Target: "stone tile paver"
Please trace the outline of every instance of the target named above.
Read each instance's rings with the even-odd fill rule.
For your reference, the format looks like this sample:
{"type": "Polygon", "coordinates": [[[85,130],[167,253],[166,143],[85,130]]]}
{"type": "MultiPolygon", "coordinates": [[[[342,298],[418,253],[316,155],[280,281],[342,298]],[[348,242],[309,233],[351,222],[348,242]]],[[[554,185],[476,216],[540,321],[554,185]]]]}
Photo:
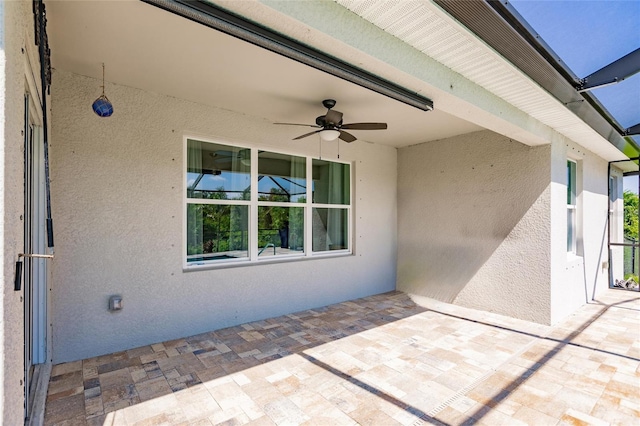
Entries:
{"type": "Polygon", "coordinates": [[[45,425],[283,425],[411,425],[543,425],[640,425],[640,294],[631,292],[610,290],[553,328],[395,292],[387,293],[146,346],[53,367],[45,411],[45,425]]]}

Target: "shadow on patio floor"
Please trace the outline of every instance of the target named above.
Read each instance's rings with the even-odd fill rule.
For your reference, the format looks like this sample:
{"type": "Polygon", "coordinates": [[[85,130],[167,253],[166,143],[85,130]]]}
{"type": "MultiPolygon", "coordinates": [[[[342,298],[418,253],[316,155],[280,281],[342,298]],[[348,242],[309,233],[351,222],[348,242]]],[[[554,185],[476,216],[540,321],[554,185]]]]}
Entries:
{"type": "Polygon", "coordinates": [[[259,424],[460,424],[485,423],[534,424],[597,420],[616,422],[637,419],[640,392],[638,362],[638,299],[627,298],[609,291],[604,305],[590,304],[558,327],[551,328],[431,301],[418,306],[404,293],[392,292],[94,358],[53,366],[44,420],[46,425],[259,424]]]}

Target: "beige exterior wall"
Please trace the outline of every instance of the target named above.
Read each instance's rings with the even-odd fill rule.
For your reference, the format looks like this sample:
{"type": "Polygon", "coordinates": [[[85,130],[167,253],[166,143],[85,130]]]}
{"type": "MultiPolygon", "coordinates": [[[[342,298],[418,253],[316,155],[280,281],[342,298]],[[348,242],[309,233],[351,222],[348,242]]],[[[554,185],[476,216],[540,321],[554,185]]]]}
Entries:
{"type": "Polygon", "coordinates": [[[608,187],[607,162],[579,145],[560,137],[548,145],[532,148],[493,133],[486,131],[400,149],[398,156],[398,241],[398,289],[409,293],[545,324],[555,324],[608,287],[607,217],[608,211],[608,187]],[[577,254],[567,254],[567,181],[566,162],[568,158],[578,162],[577,254]]]}
{"type": "Polygon", "coordinates": [[[24,95],[29,90],[35,99],[35,104],[39,103],[39,72],[38,50],[34,43],[32,2],[28,1],[0,2],[0,237],[2,272],[0,285],[2,289],[0,308],[0,414],[0,423],[8,425],[22,424],[24,417],[24,310],[23,303],[24,291],[14,291],[15,268],[18,255],[24,248],[24,187],[24,143],[23,139],[24,119],[24,95]]]}
{"type": "Polygon", "coordinates": [[[398,158],[398,289],[409,293],[541,323],[550,323],[550,273],[550,146],[530,147],[489,131],[485,131],[399,149],[398,158]]]}
{"type": "MultiPolygon", "coordinates": [[[[183,272],[183,134],[197,134],[210,139],[233,140],[287,153],[318,156],[318,138],[291,141],[291,129],[273,125],[265,120],[127,87],[107,84],[106,93],[114,105],[114,115],[107,119],[96,117],[90,105],[100,93],[100,81],[57,70],[52,87],[53,128],[51,153],[53,214],[56,220],[56,258],[53,264],[54,364],[143,345],[391,290],[396,287],[396,192],[397,160],[395,148],[361,142],[340,145],[340,161],[353,161],[355,184],[353,190],[355,253],[350,256],[231,268],[183,272]],[[122,294],[125,309],[113,314],[107,310],[108,297],[114,294],[122,294]]],[[[329,160],[337,157],[337,142],[323,144],[322,157],[329,160]]]]}

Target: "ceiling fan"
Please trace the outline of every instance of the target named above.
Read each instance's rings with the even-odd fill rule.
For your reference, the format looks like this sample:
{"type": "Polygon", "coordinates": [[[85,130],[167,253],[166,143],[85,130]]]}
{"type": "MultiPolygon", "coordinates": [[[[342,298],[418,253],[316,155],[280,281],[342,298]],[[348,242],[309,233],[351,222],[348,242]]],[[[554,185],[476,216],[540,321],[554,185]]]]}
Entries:
{"type": "Polygon", "coordinates": [[[281,125],[292,125],[318,128],[319,129],[299,136],[292,140],[297,140],[319,133],[322,139],[328,141],[332,141],[338,138],[349,143],[358,139],[353,135],[344,130],[382,130],[387,129],[387,123],[359,123],[343,124],[343,113],[332,109],[335,105],[336,101],[332,99],[322,101],[323,106],[327,109],[327,113],[316,118],[316,124],[314,125],[291,123],[273,123],[281,125]]]}

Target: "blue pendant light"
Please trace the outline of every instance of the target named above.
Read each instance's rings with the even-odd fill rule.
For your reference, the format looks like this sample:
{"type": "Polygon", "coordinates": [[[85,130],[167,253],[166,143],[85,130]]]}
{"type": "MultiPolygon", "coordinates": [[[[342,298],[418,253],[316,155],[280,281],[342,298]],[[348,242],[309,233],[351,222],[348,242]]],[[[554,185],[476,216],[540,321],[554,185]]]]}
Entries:
{"type": "Polygon", "coordinates": [[[104,90],[105,90],[104,75],[104,62],[102,65],[103,70],[103,74],[102,95],[95,100],[92,105],[93,110],[98,116],[103,117],[110,117],[113,113],[113,105],[106,96],[104,90]]]}

